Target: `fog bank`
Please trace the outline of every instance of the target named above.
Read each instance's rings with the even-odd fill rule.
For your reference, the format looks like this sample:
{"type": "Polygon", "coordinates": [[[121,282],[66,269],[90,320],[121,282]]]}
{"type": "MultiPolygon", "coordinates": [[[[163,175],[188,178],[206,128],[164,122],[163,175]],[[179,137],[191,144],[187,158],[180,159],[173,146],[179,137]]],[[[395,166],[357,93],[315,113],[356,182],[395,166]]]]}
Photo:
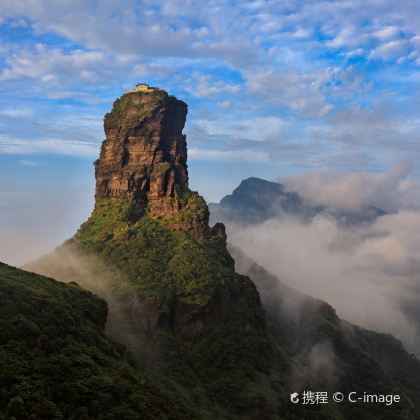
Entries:
{"type": "Polygon", "coordinates": [[[280,216],[256,225],[244,226],[234,222],[227,223],[228,240],[286,284],[312,296],[326,301],[333,306],[341,317],[367,328],[392,334],[401,339],[409,350],[418,352],[420,348],[419,332],[420,318],[420,245],[420,213],[416,207],[418,184],[409,178],[409,168],[403,164],[386,173],[372,175],[356,173],[340,175],[325,171],[306,173],[282,180],[290,190],[296,191],[309,201],[340,209],[358,211],[366,205],[374,205],[394,212],[377,218],[373,223],[344,226],[332,217],[319,215],[309,222],[303,222],[292,216],[280,216]]]}

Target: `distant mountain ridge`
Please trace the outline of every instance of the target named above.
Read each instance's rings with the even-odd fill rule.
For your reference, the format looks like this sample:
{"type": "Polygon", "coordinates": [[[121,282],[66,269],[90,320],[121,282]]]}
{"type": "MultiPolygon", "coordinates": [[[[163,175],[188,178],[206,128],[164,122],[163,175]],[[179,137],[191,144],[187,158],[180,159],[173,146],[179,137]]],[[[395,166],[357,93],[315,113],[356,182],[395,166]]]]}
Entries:
{"type": "MultiPolygon", "coordinates": [[[[155,418],[182,419],[252,420],[357,419],[375,420],[385,417],[402,420],[416,419],[420,410],[419,390],[420,362],[409,355],[397,340],[356,327],[339,319],[329,305],[283,287],[261,268],[254,265],[238,272],[228,248],[224,224],[218,223],[210,227],[208,206],[199,194],[189,189],[186,157],[186,139],[182,132],[187,111],[186,104],[161,90],[142,87],[128,92],[114,102],[112,110],[104,117],[105,138],[95,165],[96,182],[95,207],[90,217],[71,238],[53,252],[26,266],[30,270],[67,282],[76,282],[107,300],[109,311],[106,330],[112,339],[126,345],[142,371],[159,381],[163,394],[173,396],[180,404],[164,415],[158,413],[155,418]],[[291,392],[335,390],[401,394],[401,404],[391,406],[328,403],[317,407],[290,403],[291,392]],[[395,364],[405,365],[401,372],[396,371],[395,364]],[[281,310],[291,302],[291,312],[281,310]],[[253,281],[255,276],[260,293],[253,281]]],[[[287,212],[303,208],[299,198],[277,186],[272,185],[287,212]]],[[[252,187],[247,195],[259,215],[258,198],[252,198],[252,187]]],[[[244,259],[236,252],[238,268],[244,259]]],[[[104,416],[98,418],[130,418],[134,417],[104,416]]]]}
{"type": "Polygon", "coordinates": [[[258,224],[272,218],[278,218],[284,216],[291,216],[307,222],[320,214],[334,219],[343,225],[350,225],[373,222],[376,218],[387,214],[384,210],[371,206],[365,206],[357,212],[344,211],[320,205],[314,205],[307,202],[297,193],[289,191],[282,184],[254,177],[250,177],[242,181],[238,187],[229,195],[222,198],[219,203],[210,203],[209,208],[211,216],[211,221],[234,222],[240,224],[258,224]]]}

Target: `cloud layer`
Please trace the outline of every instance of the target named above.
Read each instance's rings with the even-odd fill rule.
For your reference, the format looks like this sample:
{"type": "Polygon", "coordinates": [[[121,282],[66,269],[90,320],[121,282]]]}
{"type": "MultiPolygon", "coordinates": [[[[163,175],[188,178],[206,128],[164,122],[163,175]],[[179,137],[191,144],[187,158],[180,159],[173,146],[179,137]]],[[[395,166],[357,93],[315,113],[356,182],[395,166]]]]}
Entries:
{"type": "Polygon", "coordinates": [[[312,204],[327,206],[331,208],[351,212],[361,211],[362,207],[368,205],[377,207],[388,212],[395,212],[403,209],[420,208],[420,183],[410,177],[411,166],[405,163],[399,163],[387,172],[371,173],[365,172],[339,173],[326,169],[316,170],[287,177],[279,177],[278,181],[285,184],[290,191],[298,192],[300,196],[312,204]]]}
{"type": "Polygon", "coordinates": [[[96,157],[103,137],[102,118],[117,97],[140,81],[160,86],[189,103],[189,115],[185,131],[188,137],[192,187],[214,201],[251,174],[267,178],[310,170],[310,174],[289,177],[286,184],[310,201],[357,212],[366,203],[393,212],[365,229],[347,231],[329,219],[318,218],[306,226],[291,220],[271,220],[261,227],[231,233],[231,239],[288,283],[330,301],[345,316],[365,325],[399,332],[407,338],[411,334],[412,323],[400,305],[410,306],[409,296],[417,296],[417,241],[413,233],[418,225],[419,131],[420,54],[419,3],[415,0],[401,2],[369,0],[339,1],[241,1],[213,0],[200,4],[189,0],[99,1],[0,0],[0,228],[3,240],[0,249],[0,260],[20,264],[60,243],[88,216],[92,197],[83,193],[94,184],[91,162],[96,157]],[[413,165],[410,177],[405,163],[386,173],[381,173],[401,160],[413,165]]]}
{"type": "Polygon", "coordinates": [[[306,198],[316,199],[317,203],[353,211],[363,211],[363,206],[382,203],[390,206],[393,213],[380,217],[374,223],[348,227],[340,225],[334,218],[319,216],[307,224],[292,217],[271,219],[259,225],[243,227],[232,224],[228,225],[229,240],[286,284],[315,297],[325,300],[335,308],[340,316],[365,327],[394,334],[412,351],[420,352],[420,312],[417,307],[420,296],[420,216],[418,203],[406,206],[406,195],[410,195],[409,176],[406,168],[402,166],[382,174],[372,175],[353,173],[338,177],[324,171],[317,173],[306,173],[290,179],[289,188],[295,187],[301,193],[306,193],[306,198]]]}
{"type": "MultiPolygon", "coordinates": [[[[368,165],[378,170],[394,164],[396,160],[417,160],[420,122],[418,116],[420,72],[420,34],[417,22],[420,9],[416,1],[395,2],[361,1],[278,2],[270,0],[237,2],[213,0],[202,7],[191,1],[124,1],[124,7],[112,0],[104,2],[78,1],[74,3],[26,0],[13,3],[0,0],[0,29],[4,35],[0,48],[0,78],[4,83],[0,97],[8,108],[37,107],[40,101],[46,101],[45,113],[54,108],[62,109],[70,103],[77,106],[89,104],[98,122],[114,98],[141,80],[164,87],[187,101],[195,120],[189,139],[191,146],[204,152],[193,156],[195,160],[247,160],[253,153],[287,169],[325,166],[334,168],[361,169],[368,165]]],[[[10,139],[22,140],[8,123],[3,125],[3,134],[10,139]]],[[[45,152],[42,143],[35,141],[27,150],[45,152]]],[[[24,146],[12,150],[24,154],[24,146]]],[[[79,134],[73,141],[83,141],[79,134]]]]}

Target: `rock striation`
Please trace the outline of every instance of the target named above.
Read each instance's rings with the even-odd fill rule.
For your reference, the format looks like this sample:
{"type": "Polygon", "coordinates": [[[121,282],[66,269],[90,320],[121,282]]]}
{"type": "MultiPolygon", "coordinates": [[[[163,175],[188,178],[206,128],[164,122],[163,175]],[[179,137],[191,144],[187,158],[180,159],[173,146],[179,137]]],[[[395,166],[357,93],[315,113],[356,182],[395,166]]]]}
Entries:
{"type": "MultiPolygon", "coordinates": [[[[143,84],[138,84],[135,89],[129,90],[121,97],[114,102],[112,110],[104,116],[104,129],[106,137],[102,144],[99,158],[95,163],[96,191],[95,196],[96,202],[95,209],[105,199],[122,199],[139,205],[150,217],[157,219],[167,218],[166,224],[169,229],[186,231],[197,237],[207,237],[212,234],[208,226],[209,212],[204,199],[195,192],[190,191],[188,184],[187,149],[186,137],[182,132],[184,127],[188,110],[187,104],[170,95],[166,91],[143,84]]],[[[214,230],[214,236],[220,236],[220,226],[214,230]]]]}
{"type": "Polygon", "coordinates": [[[188,109],[186,104],[162,90],[139,84],[136,89],[131,90],[115,101],[111,112],[105,114],[104,127],[106,138],[103,142],[99,159],[95,162],[96,188],[96,199],[109,198],[131,198],[143,203],[152,217],[160,217],[181,210],[183,206],[182,197],[188,190],[187,150],[186,137],[182,132],[188,109]]]}

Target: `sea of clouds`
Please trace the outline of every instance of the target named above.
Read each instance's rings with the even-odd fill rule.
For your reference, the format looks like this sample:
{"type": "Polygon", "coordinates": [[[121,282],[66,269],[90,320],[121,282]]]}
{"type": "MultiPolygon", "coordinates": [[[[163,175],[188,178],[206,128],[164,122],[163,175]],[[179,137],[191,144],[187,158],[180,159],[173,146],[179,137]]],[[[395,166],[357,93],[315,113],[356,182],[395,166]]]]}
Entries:
{"type": "Polygon", "coordinates": [[[410,178],[410,166],[401,163],[387,172],[378,174],[358,173],[341,174],[325,170],[313,171],[279,179],[291,191],[297,192],[310,204],[322,204],[334,209],[357,213],[363,211],[365,205],[374,205],[389,213],[377,218],[374,222],[345,226],[331,216],[320,214],[309,222],[290,216],[279,216],[257,225],[247,226],[231,223],[227,226],[229,241],[262,266],[277,276],[283,283],[317,298],[323,299],[333,306],[341,317],[367,328],[392,334],[401,339],[409,350],[418,353],[420,349],[420,238],[419,181],[410,178]]]}

